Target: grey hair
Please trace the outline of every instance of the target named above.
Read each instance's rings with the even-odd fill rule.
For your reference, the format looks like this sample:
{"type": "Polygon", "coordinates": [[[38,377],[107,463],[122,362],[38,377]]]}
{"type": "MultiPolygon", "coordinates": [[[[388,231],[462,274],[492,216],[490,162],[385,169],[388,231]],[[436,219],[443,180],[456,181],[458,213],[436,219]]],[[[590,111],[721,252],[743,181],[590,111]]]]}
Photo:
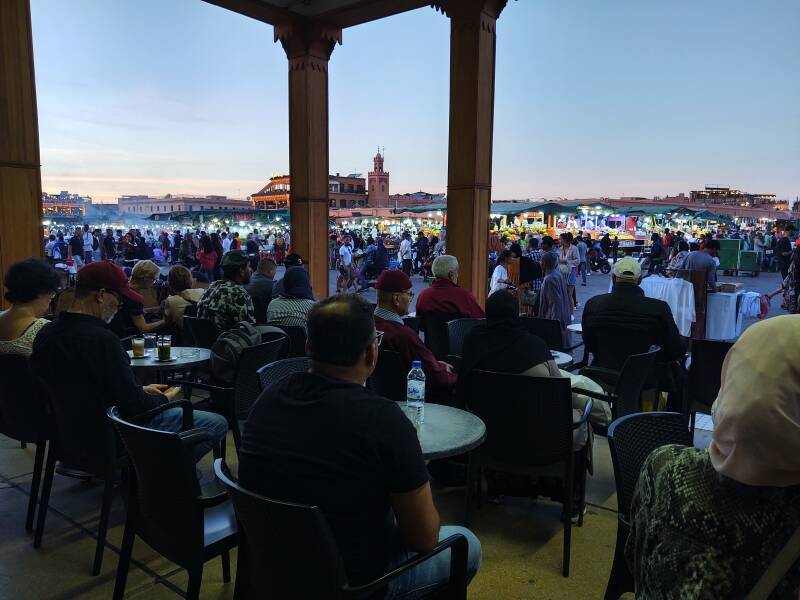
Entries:
{"type": "Polygon", "coordinates": [[[455,256],[443,254],[437,257],[432,264],[432,272],[435,277],[448,278],[450,273],[458,269],[458,261],[455,256]]]}

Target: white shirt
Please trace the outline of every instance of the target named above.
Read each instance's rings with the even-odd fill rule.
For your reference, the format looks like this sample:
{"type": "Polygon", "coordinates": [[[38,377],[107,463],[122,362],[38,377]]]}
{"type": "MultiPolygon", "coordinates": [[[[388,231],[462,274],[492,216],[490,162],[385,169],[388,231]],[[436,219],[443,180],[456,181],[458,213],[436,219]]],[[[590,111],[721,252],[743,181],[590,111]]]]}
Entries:
{"type": "Polygon", "coordinates": [[[407,239],[403,239],[400,245],[399,251],[401,259],[412,259],[411,242],[407,239]]]}
{"type": "Polygon", "coordinates": [[[231,239],[227,236],[222,242],[223,250],[224,252],[228,252],[230,249],[231,243],[231,239]]]}
{"type": "Polygon", "coordinates": [[[352,250],[348,245],[344,244],[339,248],[339,254],[342,260],[342,264],[345,266],[350,266],[352,263],[352,250]]]}
{"type": "Polygon", "coordinates": [[[94,238],[91,232],[84,232],[83,245],[84,252],[89,252],[93,250],[93,244],[94,238]]]}
{"type": "Polygon", "coordinates": [[[509,287],[504,283],[500,283],[501,279],[504,281],[508,279],[508,273],[506,269],[503,265],[498,264],[495,268],[492,274],[490,286],[490,295],[496,291],[509,287]]]}

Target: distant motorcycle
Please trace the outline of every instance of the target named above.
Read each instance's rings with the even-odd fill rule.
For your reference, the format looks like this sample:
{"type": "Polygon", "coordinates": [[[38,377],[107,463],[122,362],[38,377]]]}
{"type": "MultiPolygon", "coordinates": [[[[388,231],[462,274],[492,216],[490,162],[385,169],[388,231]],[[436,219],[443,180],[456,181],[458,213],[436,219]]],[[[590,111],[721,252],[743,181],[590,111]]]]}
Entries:
{"type": "Polygon", "coordinates": [[[608,274],[611,270],[611,266],[609,262],[607,257],[603,255],[598,252],[593,253],[589,259],[589,263],[590,267],[593,272],[599,271],[604,274],[608,274]]]}

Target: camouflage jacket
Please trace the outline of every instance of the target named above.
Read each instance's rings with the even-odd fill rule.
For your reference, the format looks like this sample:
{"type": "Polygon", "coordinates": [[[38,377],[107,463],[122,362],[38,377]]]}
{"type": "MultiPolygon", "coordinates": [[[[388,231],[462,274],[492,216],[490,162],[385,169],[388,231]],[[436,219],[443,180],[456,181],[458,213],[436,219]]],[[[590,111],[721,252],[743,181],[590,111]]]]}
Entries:
{"type": "Polygon", "coordinates": [[[240,322],[245,321],[255,324],[254,308],[251,296],[243,286],[228,280],[217,280],[211,284],[198,304],[197,309],[197,314],[199,318],[211,319],[219,331],[225,331],[234,327],[240,322]]]}
{"type": "MultiPolygon", "coordinates": [[[[659,448],[650,455],[643,466],[631,506],[631,531],[626,548],[627,560],[636,578],[636,600],[663,599],[701,599],[744,598],[800,524],[800,486],[777,488],[747,486],[720,475],[713,468],[707,451],[674,445],[659,448]]],[[[800,580],[800,563],[797,563],[769,598],[773,599],[796,599],[800,580]]]]}

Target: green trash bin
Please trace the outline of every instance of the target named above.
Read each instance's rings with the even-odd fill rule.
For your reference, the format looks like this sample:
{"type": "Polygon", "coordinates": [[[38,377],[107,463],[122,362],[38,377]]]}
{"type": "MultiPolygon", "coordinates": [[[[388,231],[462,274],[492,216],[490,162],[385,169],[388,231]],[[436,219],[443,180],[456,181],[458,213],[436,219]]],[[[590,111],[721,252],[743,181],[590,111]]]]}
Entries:
{"type": "Polygon", "coordinates": [[[741,251],[739,254],[739,272],[749,272],[754,276],[758,276],[760,272],[760,267],[758,257],[758,253],[754,251],[741,251]]]}

